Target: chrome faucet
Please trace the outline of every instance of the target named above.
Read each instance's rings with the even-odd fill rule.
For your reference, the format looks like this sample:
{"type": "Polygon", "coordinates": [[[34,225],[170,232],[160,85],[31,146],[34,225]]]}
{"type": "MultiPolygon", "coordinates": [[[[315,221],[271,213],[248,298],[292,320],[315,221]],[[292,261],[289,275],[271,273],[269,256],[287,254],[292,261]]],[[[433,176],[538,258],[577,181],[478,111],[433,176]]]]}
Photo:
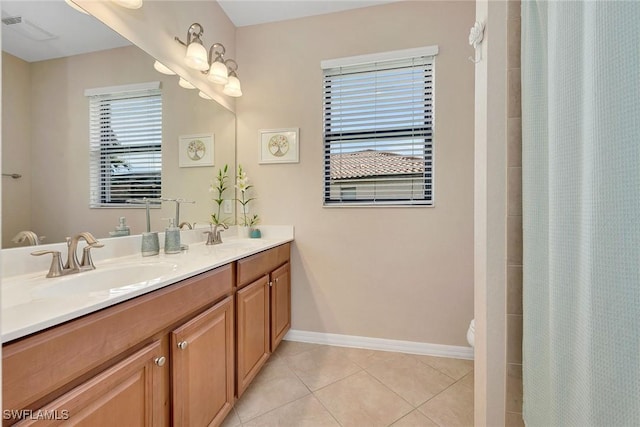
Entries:
{"type": "Polygon", "coordinates": [[[193,225],[188,222],[185,221],[181,223],[178,226],[179,229],[183,229],[184,225],[185,226],[190,230],[195,226],[195,223],[193,223],[193,225]]]}
{"type": "Polygon", "coordinates": [[[12,238],[12,242],[17,243],[23,243],[25,240],[28,241],[29,245],[39,245],[44,237],[39,237],[32,231],[20,231],[17,235],[12,238]]]}
{"type": "Polygon", "coordinates": [[[227,225],[223,223],[219,224],[214,224],[212,230],[206,231],[202,234],[208,234],[206,245],[214,245],[223,243],[220,233],[229,228],[227,225]],[[223,230],[218,230],[218,227],[223,227],[223,230]]]}
{"type": "Polygon", "coordinates": [[[66,269],[75,270],[72,272],[77,272],[85,270],[95,269],[90,254],[90,249],[95,247],[99,248],[105,246],[99,243],[91,233],[87,232],[83,232],[73,236],[73,237],[67,239],[68,252],[67,257],[67,261],[64,267],[66,269]],[[77,255],[77,247],[80,239],[84,239],[88,245],[83,250],[82,260],[79,263],[77,255]]]}
{"type": "Polygon", "coordinates": [[[66,264],[62,265],[61,254],[59,251],[47,250],[35,251],[30,254],[34,256],[39,256],[47,254],[52,254],[52,262],[46,278],[57,277],[95,269],[90,252],[91,248],[102,248],[104,245],[98,242],[90,232],[83,232],[66,239],[68,251],[66,264]],[[78,262],[77,251],[77,247],[80,239],[86,240],[87,244],[83,249],[82,259],[78,262]]]}

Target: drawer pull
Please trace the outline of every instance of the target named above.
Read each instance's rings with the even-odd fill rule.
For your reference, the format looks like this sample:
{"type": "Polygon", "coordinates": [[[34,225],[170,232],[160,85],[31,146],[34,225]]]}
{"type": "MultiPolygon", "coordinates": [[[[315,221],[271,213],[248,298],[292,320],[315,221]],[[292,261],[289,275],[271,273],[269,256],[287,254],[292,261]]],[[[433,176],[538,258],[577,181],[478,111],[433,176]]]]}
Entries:
{"type": "Polygon", "coordinates": [[[187,348],[188,344],[188,342],[186,341],[182,341],[177,344],[177,347],[183,350],[187,348]]]}
{"type": "Polygon", "coordinates": [[[154,359],[154,362],[156,365],[161,367],[162,366],[166,363],[166,358],[163,356],[161,356],[154,359]]]}

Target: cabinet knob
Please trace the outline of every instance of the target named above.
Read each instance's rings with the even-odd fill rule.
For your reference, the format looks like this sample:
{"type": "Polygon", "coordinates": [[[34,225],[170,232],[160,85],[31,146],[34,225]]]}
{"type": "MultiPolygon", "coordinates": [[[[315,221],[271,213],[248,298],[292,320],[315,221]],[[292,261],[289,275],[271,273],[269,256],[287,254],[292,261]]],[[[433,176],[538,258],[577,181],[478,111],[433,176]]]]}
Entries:
{"type": "Polygon", "coordinates": [[[279,279],[280,278],[276,278],[275,280],[276,284],[278,283],[279,279]]]}
{"type": "Polygon", "coordinates": [[[186,341],[182,341],[177,344],[177,347],[183,350],[187,348],[188,344],[188,342],[186,341]]]}
{"type": "Polygon", "coordinates": [[[154,359],[154,363],[158,366],[164,366],[165,362],[166,364],[166,358],[163,356],[161,356],[154,359]]]}

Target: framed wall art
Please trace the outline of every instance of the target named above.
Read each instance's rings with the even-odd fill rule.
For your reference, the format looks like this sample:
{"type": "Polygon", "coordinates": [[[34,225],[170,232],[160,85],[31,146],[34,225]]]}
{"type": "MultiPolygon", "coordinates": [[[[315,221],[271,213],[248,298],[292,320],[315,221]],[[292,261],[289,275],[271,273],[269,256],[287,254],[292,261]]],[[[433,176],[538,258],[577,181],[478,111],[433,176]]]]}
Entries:
{"type": "Polygon", "coordinates": [[[187,135],[179,137],[179,167],[191,167],[214,166],[214,134],[199,134],[197,135],[187,135]]]}
{"type": "Polygon", "coordinates": [[[263,164],[278,163],[299,163],[299,128],[284,128],[282,129],[276,129],[260,130],[260,156],[259,163],[263,164]]]}

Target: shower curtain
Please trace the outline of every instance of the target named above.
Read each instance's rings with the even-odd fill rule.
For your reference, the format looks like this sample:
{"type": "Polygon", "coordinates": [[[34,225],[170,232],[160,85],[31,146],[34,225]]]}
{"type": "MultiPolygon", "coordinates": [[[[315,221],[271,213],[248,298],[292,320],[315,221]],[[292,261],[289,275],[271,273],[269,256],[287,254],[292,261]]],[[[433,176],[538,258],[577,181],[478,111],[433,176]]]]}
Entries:
{"type": "Polygon", "coordinates": [[[528,1],[522,3],[522,68],[524,290],[524,338],[523,349],[524,419],[527,426],[590,426],[615,427],[640,425],[640,1],[528,1]]]}

